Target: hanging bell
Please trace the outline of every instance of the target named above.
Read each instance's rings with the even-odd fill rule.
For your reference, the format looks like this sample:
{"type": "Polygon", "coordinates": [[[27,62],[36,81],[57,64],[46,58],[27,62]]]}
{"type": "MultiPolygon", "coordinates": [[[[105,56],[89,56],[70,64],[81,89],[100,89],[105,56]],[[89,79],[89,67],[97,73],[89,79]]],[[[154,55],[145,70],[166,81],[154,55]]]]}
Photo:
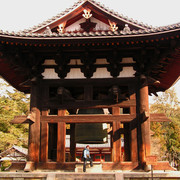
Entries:
{"type": "MultiPolygon", "coordinates": [[[[107,131],[107,124],[105,123],[77,123],[75,127],[75,139],[76,143],[87,144],[100,144],[107,143],[108,138],[106,137],[108,136],[107,131]]],[[[78,112],[78,114],[104,114],[104,113],[103,109],[80,109],[78,112]]]]}

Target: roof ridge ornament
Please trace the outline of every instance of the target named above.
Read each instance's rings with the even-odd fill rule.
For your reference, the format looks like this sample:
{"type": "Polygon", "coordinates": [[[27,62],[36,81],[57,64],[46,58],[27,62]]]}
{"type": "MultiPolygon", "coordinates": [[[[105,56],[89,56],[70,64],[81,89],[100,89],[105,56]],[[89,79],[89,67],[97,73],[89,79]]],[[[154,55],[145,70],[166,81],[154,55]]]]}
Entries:
{"type": "Polygon", "coordinates": [[[123,30],[121,30],[125,33],[129,33],[131,31],[128,25],[129,24],[125,24],[125,26],[123,30]]]}
{"type": "Polygon", "coordinates": [[[66,25],[66,21],[62,23],[58,26],[58,29],[57,29],[59,33],[64,33],[65,31],[64,30],[66,25]]]}
{"type": "Polygon", "coordinates": [[[49,26],[48,25],[44,31],[44,35],[45,34],[51,35],[52,33],[52,32],[49,26]]]}
{"type": "Polygon", "coordinates": [[[81,15],[86,19],[90,19],[92,17],[91,10],[87,8],[88,9],[84,9],[83,11],[85,13],[81,15]]]}
{"type": "Polygon", "coordinates": [[[116,32],[114,31],[118,30],[118,26],[117,25],[116,27],[117,23],[113,22],[109,20],[108,19],[109,22],[111,31],[116,32]]]}

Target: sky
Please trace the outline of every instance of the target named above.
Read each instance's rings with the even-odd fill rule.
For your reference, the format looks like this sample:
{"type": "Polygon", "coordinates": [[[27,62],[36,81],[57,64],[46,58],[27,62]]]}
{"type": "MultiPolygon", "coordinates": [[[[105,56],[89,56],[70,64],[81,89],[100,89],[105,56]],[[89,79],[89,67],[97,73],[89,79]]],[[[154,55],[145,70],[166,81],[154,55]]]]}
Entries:
{"type": "MultiPolygon", "coordinates": [[[[68,8],[72,6],[78,0],[0,0],[0,30],[7,31],[11,32],[12,30],[16,32],[22,30],[30,28],[49,19],[68,8]]],[[[154,27],[170,25],[176,23],[180,23],[180,9],[179,11],[180,4],[180,0],[96,0],[96,2],[100,2],[102,4],[118,13],[138,21],[138,22],[142,22],[145,24],[151,25],[154,27]]],[[[180,100],[180,79],[175,85],[176,91],[180,100]]]]}

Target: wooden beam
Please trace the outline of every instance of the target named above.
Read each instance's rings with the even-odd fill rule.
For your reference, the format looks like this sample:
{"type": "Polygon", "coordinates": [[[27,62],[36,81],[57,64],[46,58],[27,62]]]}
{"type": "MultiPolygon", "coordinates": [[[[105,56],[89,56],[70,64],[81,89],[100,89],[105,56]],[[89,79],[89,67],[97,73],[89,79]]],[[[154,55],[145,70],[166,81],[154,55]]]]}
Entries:
{"type": "Polygon", "coordinates": [[[13,120],[10,122],[13,124],[21,124],[26,121],[27,117],[28,116],[23,115],[25,116],[21,115],[23,116],[15,116],[13,120]]]}
{"type": "Polygon", "coordinates": [[[150,121],[153,122],[170,122],[171,120],[169,118],[168,119],[164,113],[156,113],[154,114],[150,114],[150,121]]]}
{"type": "Polygon", "coordinates": [[[116,103],[113,102],[108,100],[104,101],[99,100],[95,101],[96,100],[88,101],[71,101],[67,102],[67,101],[62,104],[56,101],[49,102],[47,106],[46,103],[44,104],[43,108],[47,108],[48,107],[49,109],[53,108],[58,109],[67,109],[68,106],[68,109],[86,108],[106,108],[119,107],[126,108],[131,107],[135,107],[136,105],[136,101],[133,99],[130,100],[123,100],[122,102],[116,103]]]}
{"type": "MultiPolygon", "coordinates": [[[[76,123],[78,123],[87,122],[85,123],[93,122],[112,122],[115,120],[123,122],[129,122],[136,118],[136,116],[135,114],[131,115],[127,114],[124,114],[120,115],[78,115],[60,116],[41,116],[41,121],[56,122],[76,123]]],[[[166,114],[161,113],[157,113],[155,114],[150,114],[150,121],[153,122],[170,122],[171,120],[164,115],[166,114]]],[[[12,121],[13,124],[17,124],[28,123],[27,118],[26,116],[16,116],[12,121]]]]}
{"type": "Polygon", "coordinates": [[[111,122],[116,121],[125,122],[129,122],[136,118],[136,116],[134,115],[130,115],[126,114],[128,115],[77,115],[61,116],[42,116],[41,118],[41,122],[45,121],[52,122],[58,122],[75,123],[91,123],[96,122],[94,123],[111,122]]]}
{"type": "Polygon", "coordinates": [[[13,120],[11,122],[12,124],[16,124],[29,123],[34,123],[35,121],[35,116],[34,112],[32,112],[28,114],[28,116],[23,115],[21,116],[15,116],[13,120]]]}
{"type": "Polygon", "coordinates": [[[111,86],[115,84],[121,84],[123,86],[128,86],[128,84],[135,84],[136,82],[136,78],[134,77],[135,78],[129,77],[131,78],[119,78],[101,79],[61,79],[61,81],[60,81],[57,79],[45,79],[41,82],[44,86],[48,85],[49,86],[55,86],[53,85],[60,87],[60,86],[63,87],[82,87],[82,83],[83,85],[84,86],[89,86],[91,84],[93,86],[98,86],[104,87],[105,85],[107,86],[111,86]]]}

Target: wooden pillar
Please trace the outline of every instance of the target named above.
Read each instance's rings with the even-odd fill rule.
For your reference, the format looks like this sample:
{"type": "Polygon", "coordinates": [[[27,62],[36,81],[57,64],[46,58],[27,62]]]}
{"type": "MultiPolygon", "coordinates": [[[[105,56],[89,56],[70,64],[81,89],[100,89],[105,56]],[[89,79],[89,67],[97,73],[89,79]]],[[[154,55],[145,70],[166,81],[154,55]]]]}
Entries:
{"type": "Polygon", "coordinates": [[[139,81],[139,90],[137,99],[137,103],[139,107],[137,108],[138,126],[137,137],[138,135],[138,142],[139,160],[139,165],[143,167],[146,157],[150,155],[150,126],[149,111],[148,92],[148,88],[147,81],[146,77],[142,76],[140,76],[139,81]]]}
{"type": "Polygon", "coordinates": [[[147,81],[146,79],[145,83],[143,83],[140,89],[140,114],[142,125],[141,123],[142,139],[143,147],[142,147],[143,149],[142,160],[145,161],[145,157],[150,155],[150,126],[149,109],[149,105],[148,92],[148,88],[147,81]]]}
{"type": "Polygon", "coordinates": [[[71,162],[75,162],[76,160],[76,149],[75,134],[75,123],[71,123],[70,126],[70,160],[71,162]]]}
{"type": "Polygon", "coordinates": [[[48,160],[48,123],[46,122],[41,122],[41,162],[47,162],[48,160]]]}
{"type": "MultiPolygon", "coordinates": [[[[64,122],[58,122],[57,138],[57,162],[63,163],[64,161],[65,163],[65,147],[66,131],[66,123],[64,122]]],[[[65,110],[58,110],[58,116],[64,116],[65,114],[65,110]]]]}
{"type": "MultiPolygon", "coordinates": [[[[120,123],[121,125],[120,121],[113,121],[113,162],[120,162],[121,160],[121,144],[120,129],[120,123]]],[[[115,115],[119,115],[120,113],[120,108],[118,107],[113,107],[112,110],[112,114],[115,115]]]]}
{"type": "Polygon", "coordinates": [[[131,151],[131,161],[133,162],[137,162],[138,160],[138,154],[137,139],[137,128],[135,123],[131,123],[130,125],[131,133],[131,143],[130,147],[131,151]]]}
{"type": "Polygon", "coordinates": [[[37,84],[32,84],[31,91],[31,108],[30,108],[33,113],[35,117],[35,122],[30,124],[29,127],[29,137],[28,154],[29,159],[27,160],[32,161],[36,163],[39,162],[40,143],[40,110],[38,109],[39,101],[38,103],[38,98],[40,93],[37,84]]]}
{"type": "MultiPolygon", "coordinates": [[[[130,137],[131,135],[130,145],[131,161],[133,162],[137,162],[138,160],[138,152],[137,137],[137,119],[134,119],[133,122],[130,123],[130,137]]],[[[130,97],[131,101],[133,98],[135,101],[136,97],[135,92],[135,88],[130,86],[129,89],[130,97]]],[[[136,114],[136,107],[132,107],[131,105],[130,110],[130,114],[132,115],[136,114]]]]}

